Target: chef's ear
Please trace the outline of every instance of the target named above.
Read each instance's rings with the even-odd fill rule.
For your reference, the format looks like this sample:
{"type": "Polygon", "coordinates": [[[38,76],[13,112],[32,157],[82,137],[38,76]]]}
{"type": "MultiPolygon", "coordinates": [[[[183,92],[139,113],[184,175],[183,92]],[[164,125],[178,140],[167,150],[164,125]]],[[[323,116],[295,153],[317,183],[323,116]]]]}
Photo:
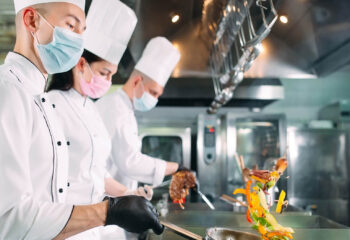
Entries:
{"type": "Polygon", "coordinates": [[[136,87],[142,80],[142,76],[141,76],[137,74],[137,75],[134,76],[134,87],[136,87]]]}
{"type": "Polygon", "coordinates": [[[34,33],[37,31],[39,24],[39,20],[40,16],[37,14],[35,9],[31,7],[28,7],[23,10],[22,14],[20,13],[22,17],[21,18],[25,27],[32,33],[34,33]]]}
{"type": "Polygon", "coordinates": [[[84,68],[87,62],[85,58],[83,57],[81,57],[78,62],[76,66],[78,71],[80,72],[84,72],[84,68]]]}

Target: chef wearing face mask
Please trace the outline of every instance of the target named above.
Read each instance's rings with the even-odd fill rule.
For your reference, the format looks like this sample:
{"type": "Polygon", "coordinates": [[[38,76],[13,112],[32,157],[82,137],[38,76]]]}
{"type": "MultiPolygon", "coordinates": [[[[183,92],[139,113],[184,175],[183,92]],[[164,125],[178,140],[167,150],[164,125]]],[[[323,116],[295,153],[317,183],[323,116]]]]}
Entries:
{"type": "Polygon", "coordinates": [[[165,175],[170,175],[177,171],[178,167],[178,163],[169,162],[151,157],[141,153],[141,142],[138,137],[138,129],[134,111],[148,111],[155,107],[159,98],[162,94],[167,81],[180,58],[180,54],[166,38],[162,37],[157,37],[150,40],[130,77],[123,87],[115,92],[100,99],[96,104],[99,110],[107,128],[112,138],[112,151],[109,164],[110,173],[121,183],[132,189],[137,189],[137,181],[157,185],[161,183],[165,175]]]}
{"type": "MultiPolygon", "coordinates": [[[[68,142],[69,162],[69,186],[67,190],[67,203],[76,204],[90,204],[100,202],[106,194],[110,196],[137,195],[150,199],[152,191],[149,187],[147,193],[142,187],[135,190],[130,190],[113,179],[108,173],[106,168],[107,160],[111,150],[111,140],[102,120],[91,98],[101,98],[109,89],[112,82],[112,76],[116,73],[119,62],[126,48],[137,22],[135,12],[118,0],[93,0],[87,16],[87,30],[84,34],[84,52],[77,65],[69,71],[62,73],[54,74],[48,88],[48,97],[54,105],[68,142]]],[[[69,239],[99,239],[99,228],[92,231],[88,231],[77,235],[69,239]]],[[[119,231],[118,239],[125,239],[124,231],[119,231]]]]}
{"type": "Polygon", "coordinates": [[[158,234],[162,229],[151,205],[144,199],[136,196],[110,199],[93,205],[79,206],[65,203],[67,190],[67,157],[64,145],[66,142],[55,119],[54,107],[43,93],[47,80],[48,73],[56,73],[72,68],[79,59],[83,49],[83,41],[81,35],[85,28],[84,0],[15,0],[16,18],[16,41],[14,52],[10,52],[5,59],[5,64],[0,67],[0,174],[1,178],[0,187],[2,194],[0,201],[0,239],[63,239],[96,226],[115,224],[137,232],[153,227],[158,234]],[[135,210],[135,204],[139,204],[140,208],[135,210]]]}

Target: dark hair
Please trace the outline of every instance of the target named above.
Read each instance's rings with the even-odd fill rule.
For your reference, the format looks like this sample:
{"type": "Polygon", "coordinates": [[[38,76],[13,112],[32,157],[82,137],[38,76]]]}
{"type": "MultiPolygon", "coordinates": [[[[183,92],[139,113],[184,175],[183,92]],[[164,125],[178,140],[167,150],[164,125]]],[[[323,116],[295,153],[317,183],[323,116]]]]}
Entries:
{"type": "MultiPolygon", "coordinates": [[[[70,70],[62,73],[53,74],[50,82],[47,88],[47,91],[55,90],[59,90],[66,91],[72,88],[73,86],[74,81],[73,76],[73,69],[70,70]]],[[[94,62],[103,61],[103,59],[88,51],[89,50],[84,50],[82,57],[90,64],[94,62]]]]}

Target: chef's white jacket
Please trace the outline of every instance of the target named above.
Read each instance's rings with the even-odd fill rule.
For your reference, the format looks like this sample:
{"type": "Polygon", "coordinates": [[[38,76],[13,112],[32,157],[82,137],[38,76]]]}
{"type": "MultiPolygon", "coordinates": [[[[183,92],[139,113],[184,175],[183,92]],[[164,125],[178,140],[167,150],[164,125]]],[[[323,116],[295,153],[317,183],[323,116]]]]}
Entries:
{"type": "MultiPolygon", "coordinates": [[[[154,185],[158,185],[163,181],[165,172],[166,164],[164,160],[153,158],[141,153],[141,142],[138,136],[138,128],[132,103],[129,97],[122,89],[118,89],[117,91],[102,98],[95,103],[99,111],[107,129],[112,139],[112,150],[107,165],[108,172],[118,181],[129,189],[136,190],[138,183],[138,181],[154,185]]],[[[117,236],[122,233],[114,226],[110,226],[103,230],[103,239],[118,239],[117,236]]],[[[138,238],[135,234],[126,233],[128,240],[133,240],[138,238]]]]}
{"type": "Polygon", "coordinates": [[[27,59],[19,54],[11,52],[7,55],[4,65],[0,66],[0,187],[0,239],[52,239],[64,228],[72,212],[72,205],[64,204],[67,185],[67,157],[65,149],[65,140],[59,131],[61,129],[55,125],[54,109],[44,95],[38,96],[44,91],[46,80],[40,71],[27,59]]]}
{"type": "Polygon", "coordinates": [[[107,160],[111,150],[111,140],[107,131],[94,103],[90,99],[83,96],[72,88],[67,91],[61,91],[55,90],[48,92],[49,99],[55,105],[58,116],[64,131],[65,136],[68,142],[69,160],[69,184],[67,198],[68,203],[81,205],[97,203],[102,201],[105,193],[104,182],[104,177],[110,177],[106,169],[107,160]]]}
{"type": "MultiPolygon", "coordinates": [[[[111,140],[98,111],[92,100],[83,96],[73,88],[67,91],[54,90],[49,92],[48,96],[52,104],[54,104],[68,144],[69,160],[69,184],[67,196],[67,203],[78,205],[93,204],[102,201],[105,195],[104,178],[111,177],[108,173],[106,167],[107,162],[111,149],[111,140]]],[[[104,235],[109,231],[100,227],[76,235],[70,238],[70,240],[105,239],[104,235]]],[[[115,239],[125,239],[124,231],[117,226],[113,226],[115,239]]]]}
{"type": "Polygon", "coordinates": [[[137,181],[154,185],[158,185],[163,181],[166,167],[166,162],[163,160],[151,157],[141,153],[141,141],[138,136],[138,128],[135,116],[132,102],[126,93],[122,89],[118,89],[117,91],[102,98],[95,103],[104,121],[108,131],[111,135],[112,141],[112,151],[107,165],[110,173],[117,180],[126,186],[130,189],[137,189],[137,181]]]}

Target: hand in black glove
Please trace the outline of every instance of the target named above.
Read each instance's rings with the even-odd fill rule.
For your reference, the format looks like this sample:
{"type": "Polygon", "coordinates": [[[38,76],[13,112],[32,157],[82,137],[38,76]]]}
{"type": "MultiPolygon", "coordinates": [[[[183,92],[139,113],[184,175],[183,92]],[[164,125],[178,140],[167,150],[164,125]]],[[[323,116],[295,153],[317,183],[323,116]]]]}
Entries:
{"type": "Polygon", "coordinates": [[[150,202],[144,198],[139,196],[123,196],[125,197],[109,198],[107,196],[108,203],[108,207],[106,221],[106,225],[117,225],[129,232],[136,233],[141,233],[151,228],[156,234],[160,235],[164,231],[164,227],[159,221],[157,212],[150,202]]]}

